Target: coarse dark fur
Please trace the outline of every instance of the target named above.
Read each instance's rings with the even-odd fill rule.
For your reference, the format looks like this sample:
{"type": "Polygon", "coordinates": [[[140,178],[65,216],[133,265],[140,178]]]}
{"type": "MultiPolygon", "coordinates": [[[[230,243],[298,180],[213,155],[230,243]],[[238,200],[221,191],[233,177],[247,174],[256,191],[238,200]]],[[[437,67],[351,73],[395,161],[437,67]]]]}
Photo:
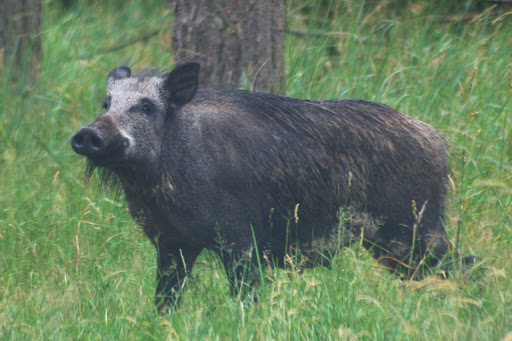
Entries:
{"type": "Polygon", "coordinates": [[[125,67],[115,68],[108,76],[108,94],[104,113],[95,121],[77,133],[71,142],[75,151],[89,158],[88,176],[94,167],[104,168],[105,183],[121,185],[132,216],[137,220],[156,247],[158,266],[156,300],[160,308],[175,301],[177,292],[202,249],[212,249],[222,257],[234,293],[258,280],[257,257],[265,257],[282,266],[284,256],[297,249],[308,262],[315,259],[314,254],[332,255],[353,238],[362,238],[363,244],[389,268],[401,270],[411,268],[415,276],[420,264],[436,264],[448,251],[443,220],[448,172],[446,147],[441,135],[429,125],[382,104],[363,100],[310,101],[230,89],[196,91],[199,66],[189,62],[160,77],[147,72],[137,78],[130,78],[131,71],[125,67]],[[255,240],[259,253],[255,253],[255,240]]]}

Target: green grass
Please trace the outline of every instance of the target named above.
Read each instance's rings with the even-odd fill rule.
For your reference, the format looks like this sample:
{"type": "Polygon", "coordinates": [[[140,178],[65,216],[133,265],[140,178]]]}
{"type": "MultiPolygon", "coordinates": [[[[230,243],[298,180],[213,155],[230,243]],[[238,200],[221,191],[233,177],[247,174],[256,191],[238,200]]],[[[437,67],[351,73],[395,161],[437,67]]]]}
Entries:
{"type": "Polygon", "coordinates": [[[401,281],[383,269],[357,244],[335,257],[332,269],[315,268],[300,274],[293,269],[265,271],[265,286],[258,289],[260,299],[258,304],[244,304],[231,297],[221,263],[212,253],[201,254],[180,306],[168,316],[158,316],[153,305],[156,266],[154,248],[129,216],[123,199],[81,183],[85,162],[70,149],[70,135],[100,112],[107,71],[129,59],[135,68],[151,65],[172,66],[172,55],[169,44],[172,15],[165,1],[142,0],[102,6],[93,1],[80,1],[71,11],[60,10],[57,1],[44,2],[43,46],[45,51],[38,85],[21,87],[10,85],[4,71],[0,81],[0,339],[223,339],[470,340],[499,340],[512,331],[512,48],[512,14],[484,12],[470,20],[442,22],[437,15],[443,9],[408,6],[404,9],[353,2],[331,3],[329,20],[324,20],[326,8],[307,0],[289,4],[288,28],[318,32],[338,32],[341,36],[287,34],[286,69],[287,73],[286,94],[302,98],[362,98],[382,102],[429,123],[443,132],[450,145],[453,186],[450,190],[447,225],[449,236],[463,254],[475,254],[480,258],[474,271],[463,278],[459,273],[447,281],[432,277],[420,282],[401,281]],[[158,36],[117,50],[113,47],[157,29],[163,29],[158,36]]]}

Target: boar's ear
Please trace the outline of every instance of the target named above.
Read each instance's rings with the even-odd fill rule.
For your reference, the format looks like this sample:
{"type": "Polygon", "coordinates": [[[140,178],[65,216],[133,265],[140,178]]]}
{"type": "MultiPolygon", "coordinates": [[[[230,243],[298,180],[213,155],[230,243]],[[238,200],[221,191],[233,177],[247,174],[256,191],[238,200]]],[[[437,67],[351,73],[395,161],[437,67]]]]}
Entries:
{"type": "Polygon", "coordinates": [[[117,80],[121,79],[128,78],[131,76],[131,71],[129,67],[125,66],[119,66],[110,71],[107,77],[107,83],[111,81],[112,80],[117,80]]]}
{"type": "Polygon", "coordinates": [[[182,64],[177,66],[169,73],[165,77],[163,88],[164,93],[169,103],[176,107],[180,107],[186,104],[192,100],[198,87],[199,73],[200,66],[199,63],[193,62],[182,64]]]}

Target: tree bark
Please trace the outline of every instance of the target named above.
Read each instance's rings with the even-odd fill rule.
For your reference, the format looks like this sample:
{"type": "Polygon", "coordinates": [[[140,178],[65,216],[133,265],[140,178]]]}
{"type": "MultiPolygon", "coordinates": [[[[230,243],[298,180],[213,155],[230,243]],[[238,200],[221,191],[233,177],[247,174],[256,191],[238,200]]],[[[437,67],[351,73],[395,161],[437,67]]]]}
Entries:
{"type": "Polygon", "coordinates": [[[206,86],[224,83],[233,83],[257,91],[281,92],[284,78],[285,1],[285,0],[175,0],[170,2],[174,5],[175,20],[173,25],[172,44],[176,63],[192,60],[200,61],[201,65],[200,86],[206,86]]]}
{"type": "Polygon", "coordinates": [[[41,16],[41,0],[0,0],[0,70],[12,66],[12,75],[15,79],[21,78],[21,74],[25,74],[27,78],[34,79],[38,75],[41,55],[41,40],[40,36],[41,16]]]}

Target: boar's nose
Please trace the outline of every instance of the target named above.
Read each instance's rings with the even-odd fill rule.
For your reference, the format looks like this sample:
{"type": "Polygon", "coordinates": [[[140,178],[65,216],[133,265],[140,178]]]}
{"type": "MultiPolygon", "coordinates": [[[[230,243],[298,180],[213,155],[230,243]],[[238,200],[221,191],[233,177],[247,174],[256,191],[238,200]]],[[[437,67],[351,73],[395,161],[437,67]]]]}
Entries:
{"type": "Polygon", "coordinates": [[[76,153],[81,154],[85,156],[97,156],[103,152],[105,148],[105,141],[103,137],[100,132],[96,129],[91,127],[84,127],[79,130],[73,137],[71,141],[72,147],[76,153]]]}

